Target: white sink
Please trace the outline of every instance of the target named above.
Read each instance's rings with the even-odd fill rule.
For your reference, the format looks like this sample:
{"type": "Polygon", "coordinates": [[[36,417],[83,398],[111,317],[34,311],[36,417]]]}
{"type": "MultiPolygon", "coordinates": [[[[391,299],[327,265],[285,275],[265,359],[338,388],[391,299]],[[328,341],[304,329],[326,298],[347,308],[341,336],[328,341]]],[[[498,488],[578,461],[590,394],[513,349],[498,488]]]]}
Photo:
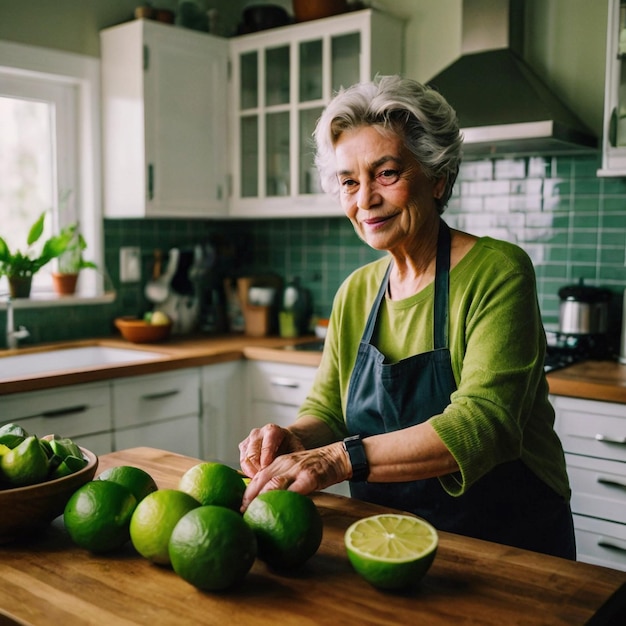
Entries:
{"type": "Polygon", "coordinates": [[[11,379],[27,376],[58,373],[75,370],[93,369],[109,365],[148,361],[162,358],[164,354],[135,349],[116,348],[104,346],[84,346],[75,348],[59,349],[0,357],[0,380],[11,379]]]}

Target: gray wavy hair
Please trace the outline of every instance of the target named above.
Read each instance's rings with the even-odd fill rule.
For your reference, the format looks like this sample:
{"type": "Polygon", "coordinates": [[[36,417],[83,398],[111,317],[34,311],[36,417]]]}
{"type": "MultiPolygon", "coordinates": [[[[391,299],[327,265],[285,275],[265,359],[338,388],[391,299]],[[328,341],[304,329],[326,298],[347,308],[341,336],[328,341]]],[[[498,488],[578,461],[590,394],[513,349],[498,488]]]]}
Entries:
{"type": "Polygon", "coordinates": [[[441,198],[436,199],[438,212],[442,214],[452,193],[462,157],[462,137],[460,133],[456,112],[437,91],[415,81],[397,76],[379,76],[372,82],[360,83],[339,91],[323,112],[314,131],[316,146],[315,164],[320,174],[322,189],[335,197],[340,196],[335,160],[335,146],[343,132],[362,126],[378,126],[392,131],[402,138],[407,148],[415,157],[425,175],[432,180],[446,179],[446,184],[441,198]]]}

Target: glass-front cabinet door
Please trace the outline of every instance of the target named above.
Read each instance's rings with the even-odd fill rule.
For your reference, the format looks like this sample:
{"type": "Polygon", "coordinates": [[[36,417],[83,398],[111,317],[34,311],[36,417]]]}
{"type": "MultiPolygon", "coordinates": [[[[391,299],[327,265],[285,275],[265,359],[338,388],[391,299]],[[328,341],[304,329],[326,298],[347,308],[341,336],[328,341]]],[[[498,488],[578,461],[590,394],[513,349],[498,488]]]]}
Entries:
{"type": "Polygon", "coordinates": [[[231,212],[235,215],[257,216],[318,215],[340,215],[337,201],[328,197],[322,192],[314,161],[313,130],[326,104],[338,89],[372,77],[375,73],[396,73],[401,71],[402,55],[402,24],[398,19],[367,9],[345,15],[233,38],[231,42],[231,65],[233,72],[231,79],[231,102],[237,103],[237,109],[231,112],[234,156],[231,212]]]}
{"type": "Polygon", "coordinates": [[[603,148],[603,158],[602,169],[597,173],[601,176],[626,176],[626,0],[609,0],[607,34],[607,44],[603,148]]]}

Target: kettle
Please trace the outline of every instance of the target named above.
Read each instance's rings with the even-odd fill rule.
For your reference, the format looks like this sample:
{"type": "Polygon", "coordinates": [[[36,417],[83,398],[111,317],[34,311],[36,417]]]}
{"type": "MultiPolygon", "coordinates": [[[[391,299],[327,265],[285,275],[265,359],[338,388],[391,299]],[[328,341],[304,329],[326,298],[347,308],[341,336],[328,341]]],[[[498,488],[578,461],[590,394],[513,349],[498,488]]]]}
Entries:
{"type": "Polygon", "coordinates": [[[565,335],[602,335],[607,333],[608,329],[609,305],[611,294],[609,290],[583,284],[585,279],[580,278],[578,283],[562,287],[558,293],[560,299],[559,318],[559,331],[565,335]]]}

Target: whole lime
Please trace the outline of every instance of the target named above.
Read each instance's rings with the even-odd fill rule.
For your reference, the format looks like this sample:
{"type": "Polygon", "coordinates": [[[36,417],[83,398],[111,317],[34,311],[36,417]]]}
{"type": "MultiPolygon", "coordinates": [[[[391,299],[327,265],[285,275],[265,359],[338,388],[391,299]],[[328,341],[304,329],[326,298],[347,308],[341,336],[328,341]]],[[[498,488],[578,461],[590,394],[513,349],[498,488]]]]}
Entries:
{"type": "Polygon", "coordinates": [[[169,543],[169,554],[173,570],[185,580],[199,589],[208,590],[219,590],[226,589],[241,582],[254,563],[257,545],[254,534],[243,520],[242,516],[231,509],[219,506],[209,505],[195,508],[181,518],[172,531],[169,543]]]}
{"type": "Polygon", "coordinates": [[[245,489],[245,485],[239,472],[229,466],[216,462],[203,462],[192,467],[180,478],[178,488],[196,499],[203,505],[213,505],[226,507],[236,511],[240,510],[245,489]]]}
{"type": "Polygon", "coordinates": [[[158,488],[156,483],[152,477],[145,471],[137,467],[123,465],[109,468],[100,473],[96,480],[108,480],[119,484],[130,490],[136,498],[137,502],[141,502],[148,494],[155,492],[158,488]]]}
{"type": "Polygon", "coordinates": [[[312,500],[308,497],[292,491],[272,490],[258,495],[250,504],[244,514],[244,520],[253,530],[257,538],[259,558],[273,568],[288,569],[300,566],[316,553],[322,540],[323,524],[320,513],[312,500]]]}
{"type": "Polygon", "coordinates": [[[139,554],[155,563],[166,565],[170,564],[168,548],[170,537],[174,528],[183,515],[200,506],[199,502],[188,494],[178,490],[170,489],[162,489],[148,494],[137,506],[132,516],[130,524],[130,537],[133,545],[139,554]]]}
{"type": "Polygon", "coordinates": [[[93,552],[106,552],[121,548],[130,538],[129,528],[131,518],[137,504],[136,498],[129,489],[115,482],[103,480],[94,480],[82,486],[71,496],[64,509],[64,524],[72,540],[79,546],[93,552]]]}
{"type": "Polygon", "coordinates": [[[382,514],[364,518],[352,524],[345,533],[345,544],[349,560],[358,574],[374,586],[386,589],[397,589],[413,586],[421,580],[432,564],[438,547],[438,536],[436,530],[423,519],[403,514],[382,514]]]}

